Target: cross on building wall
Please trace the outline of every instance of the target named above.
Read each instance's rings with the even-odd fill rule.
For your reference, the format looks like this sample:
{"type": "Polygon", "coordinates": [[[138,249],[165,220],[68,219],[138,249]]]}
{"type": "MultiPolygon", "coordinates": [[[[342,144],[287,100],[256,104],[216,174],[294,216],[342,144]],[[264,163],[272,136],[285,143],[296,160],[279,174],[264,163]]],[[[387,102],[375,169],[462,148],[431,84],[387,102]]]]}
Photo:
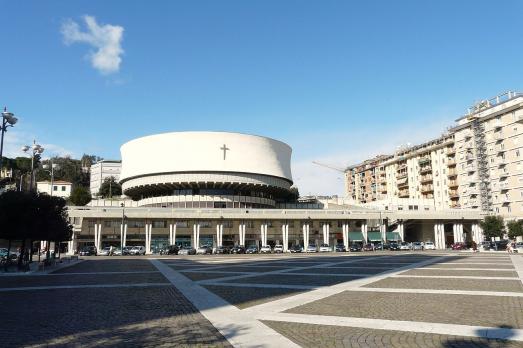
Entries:
{"type": "Polygon", "coordinates": [[[225,143],[220,149],[223,150],[223,158],[225,161],[226,157],[226,151],[231,150],[228,148],[227,147],[225,143]]]}

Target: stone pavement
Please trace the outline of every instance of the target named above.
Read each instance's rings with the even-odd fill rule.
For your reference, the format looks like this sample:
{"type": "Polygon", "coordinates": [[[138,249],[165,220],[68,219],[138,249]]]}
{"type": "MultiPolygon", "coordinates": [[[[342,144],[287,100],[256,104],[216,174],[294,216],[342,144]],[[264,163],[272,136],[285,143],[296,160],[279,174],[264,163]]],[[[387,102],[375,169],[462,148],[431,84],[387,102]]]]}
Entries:
{"type": "Polygon", "coordinates": [[[227,255],[152,257],[91,257],[81,263],[57,270],[47,275],[30,275],[0,278],[0,307],[5,315],[0,328],[0,334],[6,346],[155,346],[176,347],[183,346],[290,347],[294,346],[315,347],[523,347],[523,255],[509,255],[505,253],[409,252],[367,252],[363,253],[342,253],[275,255],[227,255]]]}

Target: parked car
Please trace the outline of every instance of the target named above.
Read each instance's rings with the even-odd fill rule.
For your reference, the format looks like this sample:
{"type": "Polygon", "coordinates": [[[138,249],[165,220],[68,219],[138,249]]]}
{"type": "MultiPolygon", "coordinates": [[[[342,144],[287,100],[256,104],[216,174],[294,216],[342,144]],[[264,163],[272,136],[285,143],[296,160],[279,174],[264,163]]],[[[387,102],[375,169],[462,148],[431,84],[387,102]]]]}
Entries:
{"type": "Polygon", "coordinates": [[[191,246],[185,246],[178,250],[178,255],[195,255],[196,253],[196,249],[195,249],[191,246]]]}
{"type": "Polygon", "coordinates": [[[396,242],[391,242],[389,245],[389,250],[392,251],[399,251],[400,249],[400,245],[396,242]]]}
{"type": "Polygon", "coordinates": [[[499,240],[501,241],[497,241],[491,242],[490,249],[496,251],[505,251],[509,242],[508,240],[499,240]]]}
{"type": "Polygon", "coordinates": [[[399,249],[400,251],[411,250],[411,245],[407,242],[401,242],[399,245],[399,249]]]}
{"type": "Polygon", "coordinates": [[[383,243],[379,242],[378,243],[374,243],[374,250],[384,250],[384,246],[383,243]]]}
{"type": "Polygon", "coordinates": [[[362,249],[364,251],[375,251],[374,246],[372,243],[368,243],[364,245],[362,249]]]}
{"type": "Polygon", "coordinates": [[[212,254],[213,248],[212,250],[212,246],[208,245],[204,245],[199,247],[196,249],[196,254],[200,254],[204,255],[205,254],[212,254]]]}
{"type": "Polygon", "coordinates": [[[79,251],[79,255],[82,256],[96,256],[97,254],[97,252],[96,247],[92,246],[86,246],[88,247],[84,247],[79,251]]]}
{"type": "Polygon", "coordinates": [[[130,255],[145,255],[146,251],[145,247],[143,246],[133,246],[131,250],[130,251],[130,255]]]}
{"type": "Polygon", "coordinates": [[[466,248],[466,244],[462,242],[456,242],[458,243],[454,243],[451,245],[451,249],[454,250],[465,250],[466,248]]]}
{"type": "Polygon", "coordinates": [[[272,251],[271,247],[267,245],[266,246],[262,246],[260,249],[260,253],[271,253],[272,251]]]}
{"type": "Polygon", "coordinates": [[[325,243],[323,243],[320,245],[319,252],[330,252],[332,251],[331,247],[327,244],[325,243]]]}
{"type": "Polygon", "coordinates": [[[224,246],[218,246],[215,251],[215,254],[229,254],[230,252],[229,248],[224,246]]]}
{"type": "Polygon", "coordinates": [[[110,254],[110,252],[111,248],[109,247],[105,247],[101,249],[98,253],[99,256],[109,256],[110,254]]]}
{"type": "Polygon", "coordinates": [[[427,250],[435,250],[436,248],[435,249],[435,244],[433,242],[429,241],[428,241],[424,243],[424,249],[427,250]]]}
{"type": "Polygon", "coordinates": [[[523,253],[523,242],[519,242],[515,244],[513,251],[515,253],[523,253]]]}
{"type": "Polygon", "coordinates": [[[345,252],[347,251],[344,244],[337,244],[335,247],[335,251],[338,252],[345,252]]]}
{"type": "Polygon", "coordinates": [[[413,242],[412,245],[412,250],[424,250],[424,245],[420,242],[413,242]]]}
{"type": "Polygon", "coordinates": [[[114,250],[113,251],[112,255],[116,256],[120,256],[122,255],[122,251],[121,248],[117,247],[116,247],[112,249],[114,250]]]}
{"type": "Polygon", "coordinates": [[[273,250],[275,254],[276,253],[283,253],[284,250],[283,245],[278,244],[276,245],[275,245],[273,250]]]}
{"type": "Polygon", "coordinates": [[[124,246],[122,251],[122,255],[131,255],[130,250],[131,252],[132,246],[124,246]]]}
{"type": "Polygon", "coordinates": [[[245,252],[247,254],[254,254],[258,253],[258,247],[253,245],[252,245],[248,247],[245,252]]]}
{"type": "Polygon", "coordinates": [[[294,245],[290,248],[290,252],[293,253],[299,253],[303,252],[303,247],[300,245],[294,245]]]}
{"type": "Polygon", "coordinates": [[[491,242],[487,241],[483,241],[478,244],[477,247],[479,251],[488,251],[490,250],[490,246],[491,242]]]}
{"type": "Polygon", "coordinates": [[[241,245],[237,245],[232,248],[230,252],[232,254],[245,254],[246,252],[246,251],[245,247],[241,245]]]}
{"type": "Polygon", "coordinates": [[[309,244],[306,249],[306,252],[309,253],[316,253],[318,250],[315,244],[309,244]]]}
{"type": "Polygon", "coordinates": [[[177,255],[180,249],[178,245],[170,245],[160,250],[160,254],[163,255],[177,255]]]}
{"type": "Polygon", "coordinates": [[[358,243],[353,243],[350,247],[350,251],[353,252],[358,252],[362,251],[362,248],[360,244],[358,243]]]}

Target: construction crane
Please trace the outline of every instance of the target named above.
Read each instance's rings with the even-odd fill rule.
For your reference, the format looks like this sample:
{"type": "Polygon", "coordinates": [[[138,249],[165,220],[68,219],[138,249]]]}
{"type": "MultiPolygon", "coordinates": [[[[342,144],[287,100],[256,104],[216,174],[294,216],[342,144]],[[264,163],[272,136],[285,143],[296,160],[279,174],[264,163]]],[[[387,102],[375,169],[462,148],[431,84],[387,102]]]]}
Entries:
{"type": "Polygon", "coordinates": [[[331,169],[342,173],[345,173],[346,170],[342,168],[337,167],[329,165],[315,161],[312,161],[312,163],[317,165],[331,169]]]}

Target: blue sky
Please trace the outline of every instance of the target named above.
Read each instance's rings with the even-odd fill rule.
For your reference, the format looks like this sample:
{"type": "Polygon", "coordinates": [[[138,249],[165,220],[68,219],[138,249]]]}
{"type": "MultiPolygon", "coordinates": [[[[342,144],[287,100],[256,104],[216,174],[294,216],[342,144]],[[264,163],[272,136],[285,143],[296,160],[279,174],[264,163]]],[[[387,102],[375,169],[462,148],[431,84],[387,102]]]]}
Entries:
{"type": "Polygon", "coordinates": [[[523,27],[521,21],[522,1],[460,1],[251,1],[0,1],[3,17],[9,20],[0,32],[3,52],[0,56],[0,102],[20,117],[20,123],[6,134],[6,153],[12,156],[20,153],[19,147],[35,138],[49,149],[48,154],[96,154],[105,158],[119,158],[119,146],[127,140],[152,133],[183,130],[228,130],[265,135],[285,141],[293,147],[293,176],[302,194],[324,194],[343,193],[341,174],[311,164],[312,159],[341,167],[379,153],[391,152],[402,143],[415,143],[437,136],[474,102],[508,90],[522,90],[523,27]],[[111,47],[103,37],[86,37],[85,16],[90,16],[99,28],[120,28],[122,35],[111,47]],[[103,56],[96,65],[91,59],[101,46],[109,49],[109,58],[103,56]]]}

